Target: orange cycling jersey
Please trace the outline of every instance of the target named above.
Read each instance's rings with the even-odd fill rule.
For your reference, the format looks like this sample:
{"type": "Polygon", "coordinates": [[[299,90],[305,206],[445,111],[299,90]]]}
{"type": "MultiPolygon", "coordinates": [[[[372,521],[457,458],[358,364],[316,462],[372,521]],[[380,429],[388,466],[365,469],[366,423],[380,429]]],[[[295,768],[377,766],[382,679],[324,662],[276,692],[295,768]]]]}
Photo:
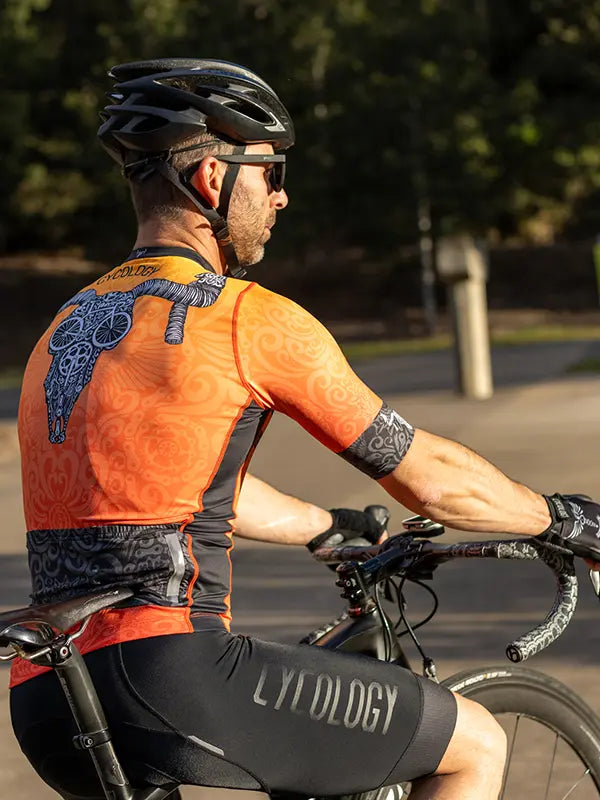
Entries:
{"type": "MultiPolygon", "coordinates": [[[[208,262],[188,248],[144,248],[66,302],[33,351],[25,372],[19,411],[19,430],[28,552],[34,603],[48,603],[118,585],[134,586],[136,595],[127,607],[97,613],[79,641],[84,652],[113,643],[162,634],[192,632],[194,615],[219,615],[227,627],[230,619],[230,555],[237,497],[248,461],[274,409],[289,415],[323,443],[375,478],[385,476],[399,463],[412,442],[413,429],[356,377],[328,331],[300,306],[253,283],[214,274],[208,262]]],[[[13,667],[13,685],[43,670],[20,660],[13,667]]]]}

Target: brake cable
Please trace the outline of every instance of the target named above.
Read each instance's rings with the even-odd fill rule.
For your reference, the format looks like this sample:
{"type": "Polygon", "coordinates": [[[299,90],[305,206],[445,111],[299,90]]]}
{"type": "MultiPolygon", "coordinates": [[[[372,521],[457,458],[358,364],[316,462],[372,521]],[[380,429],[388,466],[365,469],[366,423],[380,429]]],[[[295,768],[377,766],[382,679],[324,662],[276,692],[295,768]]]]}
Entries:
{"type": "Polygon", "coordinates": [[[439,603],[437,596],[434,591],[417,580],[413,582],[424,586],[434,598],[434,608],[426,618],[413,627],[409,622],[405,614],[403,606],[402,589],[407,579],[406,575],[402,577],[399,585],[396,585],[392,580],[392,584],[397,592],[398,606],[401,621],[407,629],[399,635],[409,634],[422,659],[423,671],[423,675],[438,683],[436,666],[433,659],[426,655],[415,634],[415,630],[423,625],[431,619],[437,610],[439,603]]]}
{"type": "Polygon", "coordinates": [[[384,636],[384,660],[388,663],[391,659],[393,643],[392,638],[392,632],[389,620],[382,605],[381,599],[382,585],[380,582],[375,585],[374,598],[376,606],[382,625],[384,636]]]}
{"type": "MultiPolygon", "coordinates": [[[[415,631],[429,622],[436,614],[439,606],[439,602],[437,594],[432,588],[422,581],[417,579],[411,579],[411,583],[417,584],[428,592],[431,596],[433,600],[433,605],[432,609],[427,616],[412,626],[412,630],[415,631]]],[[[398,594],[398,600],[397,600],[399,608],[403,600],[400,589],[392,580],[391,582],[398,594]]],[[[398,631],[399,622],[396,626],[396,630],[399,636],[406,635],[407,631],[398,631]]]]}

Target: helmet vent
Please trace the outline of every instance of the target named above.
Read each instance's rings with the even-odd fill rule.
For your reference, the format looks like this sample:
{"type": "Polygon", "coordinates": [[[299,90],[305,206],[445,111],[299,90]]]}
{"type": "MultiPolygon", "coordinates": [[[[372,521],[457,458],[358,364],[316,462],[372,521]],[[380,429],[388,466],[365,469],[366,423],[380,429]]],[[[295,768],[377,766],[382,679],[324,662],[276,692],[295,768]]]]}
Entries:
{"type": "Polygon", "coordinates": [[[134,128],[137,133],[141,133],[154,131],[169,124],[168,120],[157,117],[143,117],[139,116],[132,127],[134,128]]]}

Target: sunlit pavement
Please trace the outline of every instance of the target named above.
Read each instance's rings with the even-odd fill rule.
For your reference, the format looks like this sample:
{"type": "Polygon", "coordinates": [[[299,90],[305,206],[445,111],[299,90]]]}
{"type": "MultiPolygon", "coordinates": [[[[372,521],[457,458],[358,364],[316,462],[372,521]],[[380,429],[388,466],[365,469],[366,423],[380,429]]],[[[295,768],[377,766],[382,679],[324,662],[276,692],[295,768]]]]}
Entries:
{"type": "MultiPolygon", "coordinates": [[[[462,401],[449,391],[417,391],[415,384],[440,384],[440,369],[448,370],[448,363],[420,357],[411,367],[427,371],[407,387],[408,361],[396,358],[358,368],[374,387],[386,392],[384,399],[415,425],[461,441],[492,460],[512,477],[542,491],[577,491],[599,495],[596,463],[600,447],[600,380],[595,378],[553,379],[565,359],[584,357],[585,353],[544,350],[518,356],[515,348],[513,375],[489,402],[462,401]]],[[[439,571],[435,584],[440,596],[440,613],[423,633],[422,642],[437,660],[441,677],[468,666],[502,662],[507,642],[543,618],[551,605],[553,580],[539,564],[470,562],[450,565],[439,571]]],[[[305,550],[238,542],[234,556],[234,629],[290,643],[338,612],[342,606],[329,571],[312,562],[305,550]]],[[[326,506],[359,506],[388,500],[382,489],[316,443],[291,421],[284,418],[274,420],[253,461],[253,471],[280,488],[326,506]]],[[[530,666],[548,672],[568,684],[600,713],[597,663],[600,659],[600,611],[582,570],[580,606],[566,634],[542,656],[533,659],[530,666]]],[[[20,480],[14,423],[7,412],[0,426],[0,500],[4,520],[0,554],[0,606],[7,607],[27,603],[28,582],[24,552],[24,526],[20,504],[20,480]]],[[[16,800],[48,800],[57,796],[37,779],[18,750],[11,733],[6,702],[8,670],[1,671],[3,734],[0,738],[1,797],[16,800]]],[[[259,800],[260,794],[187,788],[184,793],[185,800],[259,800]]],[[[404,511],[396,506],[391,528],[398,527],[404,511]]],[[[411,607],[426,609],[427,601],[416,596],[411,607]]]]}

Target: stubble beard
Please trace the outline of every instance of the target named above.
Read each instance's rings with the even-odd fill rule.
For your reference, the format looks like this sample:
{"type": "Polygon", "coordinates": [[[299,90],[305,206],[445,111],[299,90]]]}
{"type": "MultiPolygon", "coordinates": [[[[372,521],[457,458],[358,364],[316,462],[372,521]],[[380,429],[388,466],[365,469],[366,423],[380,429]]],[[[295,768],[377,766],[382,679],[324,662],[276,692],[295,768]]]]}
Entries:
{"type": "Polygon", "coordinates": [[[228,227],[239,265],[245,268],[261,261],[264,255],[266,239],[265,226],[271,225],[274,221],[275,212],[266,217],[260,203],[256,201],[246,187],[242,184],[237,184],[232,195],[228,217],[228,227]]]}

